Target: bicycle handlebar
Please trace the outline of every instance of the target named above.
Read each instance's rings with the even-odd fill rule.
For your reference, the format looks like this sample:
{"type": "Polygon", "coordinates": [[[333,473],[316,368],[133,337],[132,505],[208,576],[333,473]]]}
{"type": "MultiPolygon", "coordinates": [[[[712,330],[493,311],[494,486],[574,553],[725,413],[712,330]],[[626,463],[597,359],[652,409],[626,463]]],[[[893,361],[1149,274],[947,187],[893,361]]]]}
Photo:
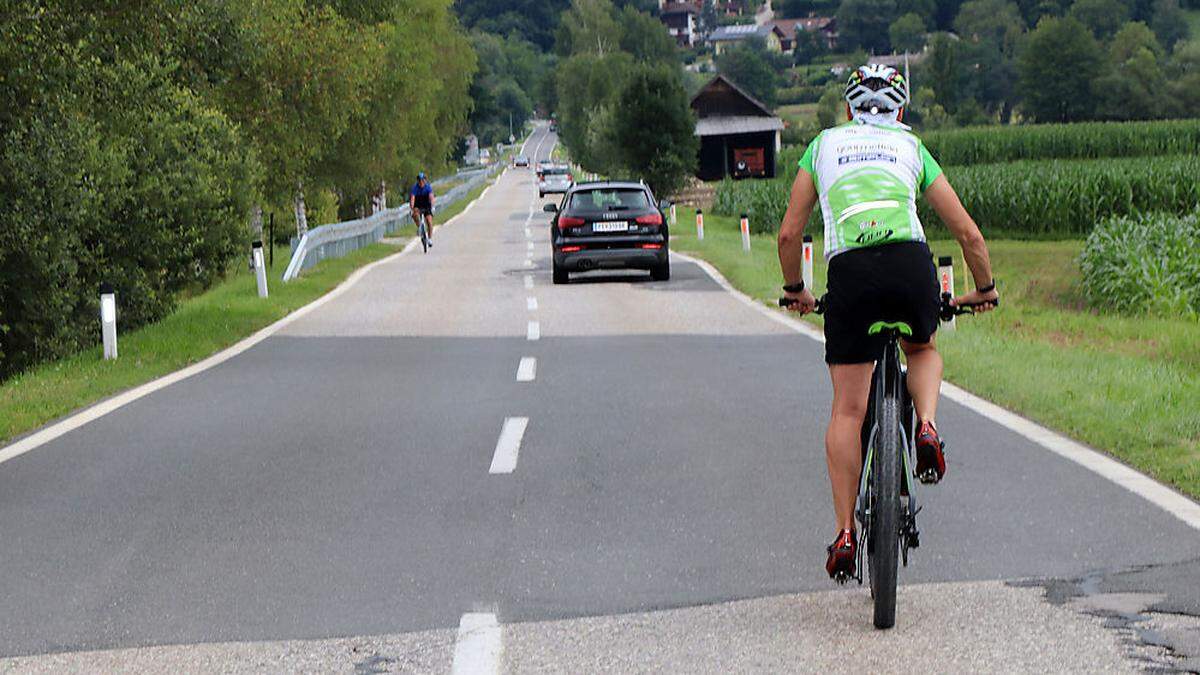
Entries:
{"type": "MultiPolygon", "coordinates": [[[[948,321],[956,316],[976,314],[977,308],[987,305],[999,307],[999,298],[991,301],[958,305],[951,304],[952,297],[950,293],[942,293],[939,313],[941,320],[948,321]]],[[[823,314],[825,309],[826,296],[817,299],[813,312],[817,314],[823,314]]],[[[790,308],[799,301],[785,297],[779,297],[778,303],[781,308],[790,308]]]]}

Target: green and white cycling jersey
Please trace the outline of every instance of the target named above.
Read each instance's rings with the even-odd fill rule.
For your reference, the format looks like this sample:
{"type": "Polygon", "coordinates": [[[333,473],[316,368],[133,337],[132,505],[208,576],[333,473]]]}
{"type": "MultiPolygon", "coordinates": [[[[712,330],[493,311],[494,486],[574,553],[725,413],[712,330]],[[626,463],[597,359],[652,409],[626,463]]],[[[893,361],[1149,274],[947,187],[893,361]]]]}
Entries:
{"type": "Polygon", "coordinates": [[[822,131],[807,147],[798,165],[813,177],[823,217],[825,256],[827,260],[840,253],[852,249],[904,241],[925,241],[925,235],[917,214],[915,200],[943,172],[917,136],[903,129],[851,122],[822,131]]]}

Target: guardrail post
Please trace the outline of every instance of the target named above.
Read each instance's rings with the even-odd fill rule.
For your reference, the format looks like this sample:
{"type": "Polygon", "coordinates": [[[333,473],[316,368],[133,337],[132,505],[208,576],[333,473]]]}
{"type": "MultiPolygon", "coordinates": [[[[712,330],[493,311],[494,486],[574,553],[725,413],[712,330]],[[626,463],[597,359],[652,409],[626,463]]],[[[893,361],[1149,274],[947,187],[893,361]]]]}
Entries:
{"type": "Polygon", "coordinates": [[[100,285],[100,300],[103,352],[103,359],[108,360],[116,359],[118,355],[117,345],[115,291],[109,283],[105,282],[100,285]]]}
{"type": "Polygon", "coordinates": [[[807,234],[803,236],[802,277],[803,285],[811,292],[815,294],[813,287],[813,240],[812,235],[807,234]]]}
{"type": "MultiPolygon", "coordinates": [[[[948,293],[953,297],[954,291],[953,261],[951,256],[940,256],[938,260],[938,274],[940,293],[948,293]]],[[[949,321],[943,321],[942,324],[946,330],[952,331],[956,329],[956,320],[952,316],[949,321]]]]}
{"type": "Polygon", "coordinates": [[[258,297],[263,298],[268,298],[268,290],[263,253],[263,241],[255,241],[252,245],[252,258],[256,278],[258,297]]]}
{"type": "Polygon", "coordinates": [[[740,219],[740,226],[742,238],[742,243],[743,251],[748,252],[752,249],[751,248],[748,215],[743,213],[740,219]]]}
{"type": "Polygon", "coordinates": [[[701,209],[697,207],[696,214],[696,222],[697,238],[700,242],[704,240],[704,230],[703,213],[701,209]]]}

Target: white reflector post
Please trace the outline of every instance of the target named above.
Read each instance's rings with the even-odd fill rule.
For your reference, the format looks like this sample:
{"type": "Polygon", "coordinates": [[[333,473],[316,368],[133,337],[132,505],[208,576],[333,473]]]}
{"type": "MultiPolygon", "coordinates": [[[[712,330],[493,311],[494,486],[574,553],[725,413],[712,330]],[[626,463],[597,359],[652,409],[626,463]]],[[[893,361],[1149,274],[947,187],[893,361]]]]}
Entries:
{"type": "Polygon", "coordinates": [[[802,280],[806,289],[815,294],[813,287],[813,239],[811,235],[803,235],[803,242],[802,271],[802,280]]]}
{"type": "Polygon", "coordinates": [[[704,229],[703,214],[702,210],[698,208],[696,211],[696,219],[697,239],[701,241],[704,240],[704,229]]]}
{"type": "MultiPolygon", "coordinates": [[[[938,275],[940,291],[941,295],[949,293],[952,298],[954,294],[953,260],[950,256],[940,256],[938,260],[938,275]]],[[[955,318],[952,317],[949,321],[943,321],[942,324],[946,330],[955,330],[956,326],[955,318]]]]}
{"type": "Polygon", "coordinates": [[[670,206],[670,225],[675,226],[677,222],[676,211],[676,206],[673,202],[670,206]]]}
{"type": "Polygon", "coordinates": [[[740,219],[740,225],[742,240],[743,251],[748,252],[751,250],[749,226],[748,215],[743,213],[740,219]]]}
{"type": "Polygon", "coordinates": [[[101,284],[100,291],[100,299],[103,351],[103,359],[108,360],[116,359],[118,355],[117,346],[116,315],[115,294],[111,285],[106,282],[101,284]]]}
{"type": "Polygon", "coordinates": [[[268,297],[268,290],[263,253],[263,244],[260,240],[252,243],[252,259],[256,277],[257,285],[258,297],[263,298],[268,297]]]}

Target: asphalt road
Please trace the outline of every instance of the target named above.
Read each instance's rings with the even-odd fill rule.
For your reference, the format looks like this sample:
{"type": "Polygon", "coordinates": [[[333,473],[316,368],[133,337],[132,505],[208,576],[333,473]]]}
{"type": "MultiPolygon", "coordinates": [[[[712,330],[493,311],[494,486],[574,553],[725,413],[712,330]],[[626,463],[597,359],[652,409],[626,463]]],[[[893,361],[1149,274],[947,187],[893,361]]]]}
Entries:
{"type": "MultiPolygon", "coordinates": [[[[1200,610],[1198,532],[1140,497],[953,402],[944,401],[938,421],[951,447],[947,482],[925,493],[921,548],[904,571],[896,630],[873,631],[866,589],[834,587],[823,572],[824,546],[834,531],[821,443],[830,394],[819,344],[745,305],[694,264],[676,258],[669,283],[638,273],[591,274],[566,287],[551,285],[547,222],[530,171],[510,170],[461,218],[436,234],[430,253],[412,252],[375,267],[342,295],[229,361],[129,404],[0,466],[0,658],[0,671],[438,671],[501,668],[514,672],[958,670],[1095,672],[1188,666],[1200,610]],[[1140,630],[1169,614],[1174,622],[1140,630]]],[[[542,128],[528,142],[529,153],[547,157],[555,139],[542,128]]]]}

